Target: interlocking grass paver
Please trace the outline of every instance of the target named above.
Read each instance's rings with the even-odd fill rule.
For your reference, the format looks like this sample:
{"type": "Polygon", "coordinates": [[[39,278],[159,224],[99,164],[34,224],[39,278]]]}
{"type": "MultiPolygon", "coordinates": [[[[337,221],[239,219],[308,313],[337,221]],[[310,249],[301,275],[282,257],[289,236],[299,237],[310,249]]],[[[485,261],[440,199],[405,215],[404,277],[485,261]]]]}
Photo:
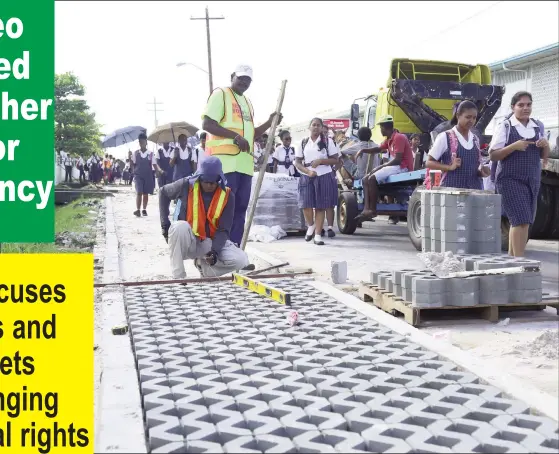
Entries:
{"type": "MultiPolygon", "coordinates": [[[[499,389],[483,384],[479,378],[374,321],[352,310],[300,281],[274,280],[273,285],[292,294],[294,308],[299,312],[301,323],[291,328],[285,320],[291,309],[229,283],[182,286],[153,286],[126,290],[126,305],[144,410],[149,452],[539,452],[556,452],[559,447],[557,423],[547,418],[531,415],[527,404],[506,397],[499,389]]],[[[406,272],[396,276],[405,285],[406,272]]]]}

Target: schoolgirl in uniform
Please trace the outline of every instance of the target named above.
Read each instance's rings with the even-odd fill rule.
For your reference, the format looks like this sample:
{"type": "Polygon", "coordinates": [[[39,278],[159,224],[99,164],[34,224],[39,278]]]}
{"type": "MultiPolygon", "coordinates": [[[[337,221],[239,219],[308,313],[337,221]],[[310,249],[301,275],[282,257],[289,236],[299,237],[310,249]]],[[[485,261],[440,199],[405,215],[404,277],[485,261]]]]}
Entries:
{"type": "Polygon", "coordinates": [[[310,124],[310,136],[302,141],[297,147],[295,154],[295,166],[301,174],[298,185],[299,197],[299,207],[303,209],[305,219],[308,227],[305,238],[306,242],[314,239],[314,245],[324,245],[322,238],[322,231],[324,223],[326,209],[336,205],[338,197],[337,181],[332,171],[332,166],[338,163],[339,150],[333,141],[322,133],[323,123],[320,118],[314,118],[310,124]]]}
{"type": "Polygon", "coordinates": [[[273,173],[282,174],[292,176],[299,176],[299,175],[295,167],[295,149],[291,145],[291,136],[289,131],[284,130],[280,132],[279,137],[283,144],[277,146],[272,156],[273,160],[273,173]]]}
{"type": "Polygon", "coordinates": [[[175,148],[174,154],[170,161],[170,164],[173,169],[173,176],[172,180],[173,182],[185,177],[192,175],[196,169],[196,157],[191,147],[188,143],[186,135],[182,134],[178,136],[179,146],[175,148]]]}
{"type": "Polygon", "coordinates": [[[167,184],[171,183],[173,180],[173,170],[170,164],[170,161],[173,155],[173,148],[169,145],[171,144],[167,142],[162,144],[162,147],[159,148],[156,155],[156,159],[159,166],[163,173],[158,177],[158,184],[160,188],[167,184]]]}
{"type": "Polygon", "coordinates": [[[476,105],[470,101],[463,101],[458,107],[451,121],[453,128],[438,135],[429,153],[426,165],[428,169],[443,171],[440,186],[458,188],[483,190],[483,178],[490,175],[490,167],[484,166],[481,154],[479,140],[472,130],[476,122],[478,110],[476,105]]]}
{"type": "Polygon", "coordinates": [[[161,170],[158,165],[156,159],[155,154],[147,149],[147,134],[141,133],[138,138],[140,149],[134,152],[131,156],[131,161],[133,164],[136,194],[136,210],[133,214],[138,217],[142,216],[148,216],[146,211],[149,195],[153,193],[155,186],[153,178],[153,172],[155,168],[156,173],[160,174],[161,170]],[[141,205],[143,205],[143,210],[140,212],[141,205]]]}
{"type": "Polygon", "coordinates": [[[516,256],[523,256],[529,233],[529,226],[533,223],[536,210],[541,178],[541,159],[548,159],[550,151],[550,146],[544,135],[544,127],[541,122],[530,117],[532,110],[532,94],[523,91],[515,94],[511,101],[512,115],[497,126],[490,145],[490,157],[492,162],[497,162],[495,181],[496,192],[502,195],[502,212],[508,219],[510,224],[509,243],[509,255],[516,256]]]}

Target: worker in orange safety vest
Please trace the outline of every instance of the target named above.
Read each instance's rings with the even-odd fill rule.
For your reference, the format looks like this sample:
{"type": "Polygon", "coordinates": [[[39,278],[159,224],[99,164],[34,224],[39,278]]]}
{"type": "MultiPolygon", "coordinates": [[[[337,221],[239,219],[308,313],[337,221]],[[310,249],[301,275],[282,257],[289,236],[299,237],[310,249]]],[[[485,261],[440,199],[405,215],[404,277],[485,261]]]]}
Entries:
{"type": "Polygon", "coordinates": [[[231,242],[229,238],[235,210],[235,194],[227,186],[220,159],[209,155],[200,165],[195,174],[181,179],[160,188],[159,199],[160,217],[163,235],[169,244],[172,273],[174,279],[183,279],[187,277],[183,261],[192,258],[202,277],[213,277],[244,269],[254,269],[254,265],[250,266],[247,254],[231,242]],[[177,200],[172,223],[169,219],[169,208],[171,200],[177,200]]]}

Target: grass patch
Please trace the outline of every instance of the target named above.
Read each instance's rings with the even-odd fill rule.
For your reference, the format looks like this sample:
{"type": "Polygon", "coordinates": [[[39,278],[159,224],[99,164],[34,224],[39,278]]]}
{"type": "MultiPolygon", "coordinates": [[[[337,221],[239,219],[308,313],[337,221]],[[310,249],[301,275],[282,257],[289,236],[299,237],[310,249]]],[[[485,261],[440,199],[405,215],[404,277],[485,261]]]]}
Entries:
{"type": "MultiPolygon", "coordinates": [[[[93,216],[89,211],[94,211],[98,212],[100,205],[92,206],[83,205],[83,201],[93,200],[93,198],[80,198],[66,205],[55,207],[55,235],[57,237],[64,232],[70,232],[73,234],[95,235],[94,231],[97,221],[97,216],[93,216]]],[[[62,245],[53,243],[1,243],[1,253],[62,253],[67,252],[71,253],[84,252],[81,248],[74,246],[66,247],[62,245]]]]}

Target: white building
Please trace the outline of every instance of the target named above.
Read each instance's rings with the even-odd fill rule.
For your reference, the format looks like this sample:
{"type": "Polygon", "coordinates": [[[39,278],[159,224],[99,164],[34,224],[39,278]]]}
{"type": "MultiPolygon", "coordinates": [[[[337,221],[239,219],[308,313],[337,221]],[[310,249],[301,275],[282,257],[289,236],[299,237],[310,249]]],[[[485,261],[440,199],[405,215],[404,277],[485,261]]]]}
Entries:
{"type": "Polygon", "coordinates": [[[510,104],[512,96],[519,91],[529,91],[533,97],[533,108],[532,117],[536,118],[543,122],[546,131],[550,131],[550,141],[553,147],[559,131],[559,42],[551,45],[493,63],[489,65],[492,75],[492,84],[505,86],[505,93],[503,97],[501,106],[487,129],[487,133],[491,134],[493,127],[502,120],[504,116],[511,112],[510,104]]]}

